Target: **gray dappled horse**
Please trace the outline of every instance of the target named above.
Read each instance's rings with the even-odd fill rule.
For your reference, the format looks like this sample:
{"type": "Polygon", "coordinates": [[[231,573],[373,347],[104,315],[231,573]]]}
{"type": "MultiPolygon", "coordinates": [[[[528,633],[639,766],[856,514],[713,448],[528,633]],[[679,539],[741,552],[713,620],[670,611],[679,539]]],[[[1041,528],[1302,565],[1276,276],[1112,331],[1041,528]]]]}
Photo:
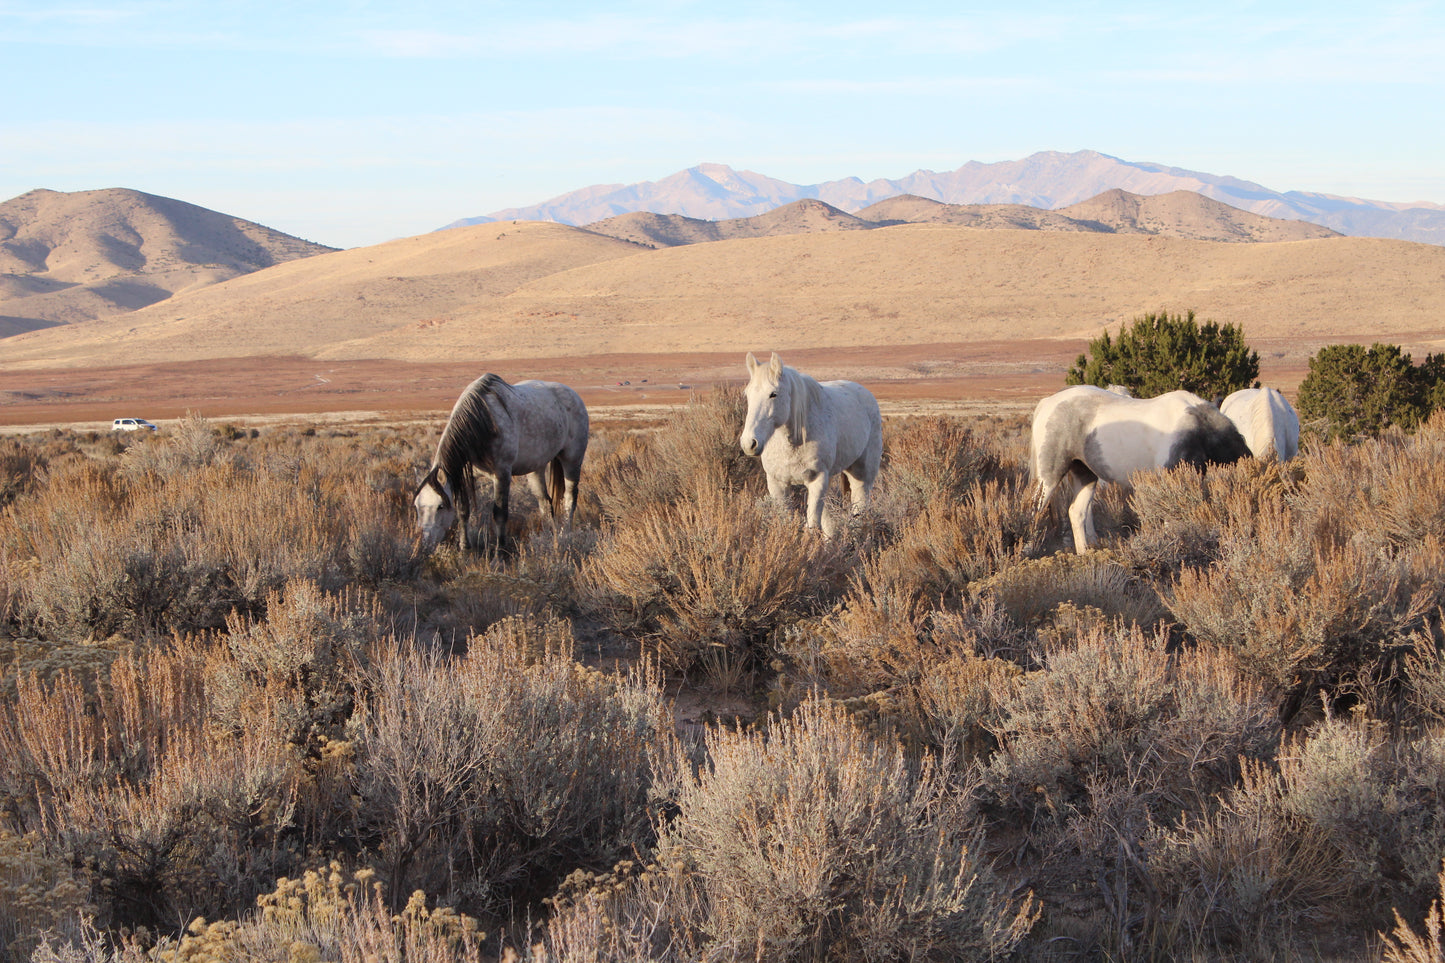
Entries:
{"type": "Polygon", "coordinates": [[[441,541],[454,523],[458,523],[458,544],[464,551],[468,546],[468,524],[475,497],[473,467],[494,476],[495,494],[491,517],[494,544],[500,545],[505,537],[512,477],[525,475],[545,512],[549,507],[554,518],[562,512],[568,526],[575,510],[580,473],[588,442],[589,417],[581,397],[571,388],[554,382],[524,381],[513,385],[489,372],[467,386],[455,404],[437,446],[431,467],[413,495],[417,524],[429,546],[441,541]]]}

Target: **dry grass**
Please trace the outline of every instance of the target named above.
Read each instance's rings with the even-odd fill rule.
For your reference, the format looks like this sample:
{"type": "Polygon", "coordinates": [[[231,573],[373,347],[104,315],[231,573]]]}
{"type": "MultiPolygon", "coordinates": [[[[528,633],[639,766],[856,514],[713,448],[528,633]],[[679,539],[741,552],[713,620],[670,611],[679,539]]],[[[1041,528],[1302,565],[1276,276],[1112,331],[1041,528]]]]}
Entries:
{"type": "Polygon", "coordinates": [[[419,554],[411,529],[409,496],[434,438],[384,429],[235,432],[192,418],[170,437],[40,436],[6,445],[0,530],[0,927],[11,957],[50,961],[375,958],[589,960],[990,958],[1297,959],[1369,957],[1398,912],[1392,953],[1429,953],[1428,913],[1445,846],[1444,536],[1434,480],[1445,422],[1351,447],[1313,445],[1292,465],[1159,474],[1100,498],[1109,551],[1059,555],[1033,531],[1019,424],[920,419],[888,428],[890,455],[872,511],[829,541],[763,501],[760,470],[737,451],[738,396],[721,391],[644,430],[601,429],[574,531],[562,533],[518,506],[513,555],[419,554]],[[495,934],[484,943],[459,921],[466,914],[495,934]]]}
{"type": "Polygon", "coordinates": [[[618,531],[589,559],[587,575],[617,631],[641,635],[669,669],[719,679],[751,673],[771,662],[770,637],[778,630],[826,604],[839,590],[846,568],[841,544],[804,529],[798,519],[764,503],[706,490],[680,504],[650,509],[618,531]]]}
{"type": "Polygon", "coordinates": [[[872,740],[839,709],[808,703],[788,719],[774,720],[766,734],[715,730],[708,736],[708,763],[699,773],[683,772],[675,801],[678,811],[658,845],[655,862],[638,880],[625,880],[611,895],[599,894],[571,902],[554,922],[551,934],[560,959],[581,959],[589,952],[578,931],[594,933],[606,959],[692,959],[678,951],[700,946],[702,958],[770,960],[944,958],[955,960],[993,960],[1007,955],[1026,936],[1038,913],[1032,899],[1012,900],[975,851],[977,839],[968,796],[956,794],[936,767],[910,768],[898,746],[872,740]]]}

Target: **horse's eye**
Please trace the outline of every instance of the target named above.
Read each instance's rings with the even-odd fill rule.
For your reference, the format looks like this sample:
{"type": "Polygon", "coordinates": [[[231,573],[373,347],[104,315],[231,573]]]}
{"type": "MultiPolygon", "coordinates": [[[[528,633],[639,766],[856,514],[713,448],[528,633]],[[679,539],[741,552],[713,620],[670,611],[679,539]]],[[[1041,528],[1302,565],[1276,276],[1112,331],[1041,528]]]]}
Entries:
{"type": "Polygon", "coordinates": [[[770,395],[770,398],[774,399],[778,396],[776,392],[772,392],[770,395]]]}

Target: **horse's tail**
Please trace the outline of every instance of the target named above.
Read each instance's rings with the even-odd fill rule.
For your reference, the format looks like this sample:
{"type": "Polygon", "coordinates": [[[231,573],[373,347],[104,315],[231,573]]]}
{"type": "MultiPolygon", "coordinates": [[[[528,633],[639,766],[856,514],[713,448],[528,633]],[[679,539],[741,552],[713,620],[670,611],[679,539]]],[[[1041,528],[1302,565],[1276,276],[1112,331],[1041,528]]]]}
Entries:
{"type": "Polygon", "coordinates": [[[565,481],[562,456],[560,454],[553,458],[548,467],[547,481],[551,504],[551,512],[553,519],[557,519],[563,510],[563,503],[565,492],[565,481]]]}

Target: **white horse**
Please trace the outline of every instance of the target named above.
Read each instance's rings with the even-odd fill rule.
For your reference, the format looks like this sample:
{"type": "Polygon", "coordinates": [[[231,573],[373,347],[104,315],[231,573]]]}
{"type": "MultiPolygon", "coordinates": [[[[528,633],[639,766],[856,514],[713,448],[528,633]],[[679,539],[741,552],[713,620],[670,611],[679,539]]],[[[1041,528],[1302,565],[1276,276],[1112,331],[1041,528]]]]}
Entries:
{"type": "Polygon", "coordinates": [[[1134,472],[1168,469],[1185,462],[1202,470],[1206,464],[1229,464],[1250,454],[1239,431],[1214,405],[1187,391],[1175,391],[1150,399],[1136,399],[1092,386],[1074,386],[1043,399],[1034,410],[1031,433],[1031,470],[1037,489],[1037,504],[1040,517],[1052,504],[1064,479],[1072,476],[1082,486],[1068,508],[1076,552],[1083,553],[1097,540],[1092,517],[1092,501],[1099,481],[1126,483],[1134,472]]]}
{"type": "Polygon", "coordinates": [[[836,474],[842,474],[845,493],[851,489],[851,503],[854,514],[866,507],[880,467],[882,448],[881,414],[876,399],[864,386],[848,381],[819,382],[793,368],[784,366],[775,352],[766,366],[749,353],[746,360],[750,379],[746,389],[748,408],[739,443],[745,455],[760,457],[765,472],[770,498],[783,501],[788,486],[804,486],[807,491],[806,528],[820,528],[829,536],[835,528],[823,510],[828,481],[836,474]]]}
{"type": "Polygon", "coordinates": [[[1296,411],[1282,393],[1275,388],[1247,388],[1230,394],[1220,405],[1221,412],[1234,423],[1244,438],[1252,454],[1259,459],[1275,458],[1283,463],[1298,454],[1300,425],[1296,411]]]}
{"type": "Polygon", "coordinates": [[[413,495],[417,524],[428,544],[436,544],[459,519],[459,547],[468,549],[468,525],[475,496],[472,468],[492,474],[496,491],[490,520],[495,544],[500,545],[505,537],[512,477],[525,475],[543,510],[565,513],[564,525],[570,525],[575,508],[580,473],[588,442],[589,417],[582,399],[572,388],[553,382],[525,381],[512,385],[490,372],[470,384],[456,402],[439,441],[430,469],[413,495]]]}

